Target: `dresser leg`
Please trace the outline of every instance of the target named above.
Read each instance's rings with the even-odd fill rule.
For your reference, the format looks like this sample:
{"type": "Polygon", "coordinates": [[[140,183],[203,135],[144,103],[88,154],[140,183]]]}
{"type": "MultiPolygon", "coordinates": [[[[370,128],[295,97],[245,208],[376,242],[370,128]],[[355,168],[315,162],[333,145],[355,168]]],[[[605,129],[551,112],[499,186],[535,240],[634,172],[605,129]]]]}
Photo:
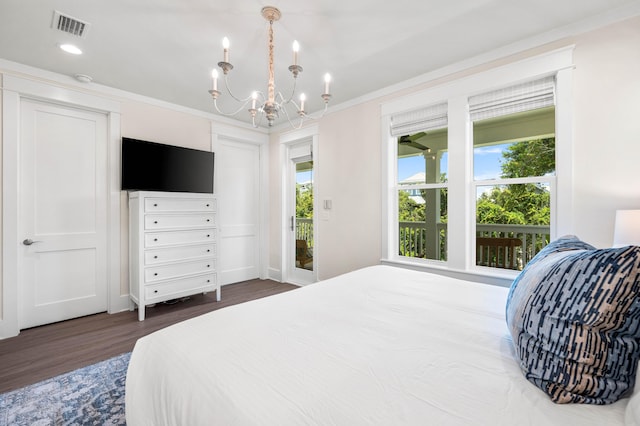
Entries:
{"type": "Polygon", "coordinates": [[[143,305],[139,305],[138,308],[138,317],[139,321],[144,321],[145,317],[145,306],[143,305]]]}
{"type": "Polygon", "coordinates": [[[221,289],[219,286],[216,290],[216,301],[219,302],[221,301],[221,289]]]}

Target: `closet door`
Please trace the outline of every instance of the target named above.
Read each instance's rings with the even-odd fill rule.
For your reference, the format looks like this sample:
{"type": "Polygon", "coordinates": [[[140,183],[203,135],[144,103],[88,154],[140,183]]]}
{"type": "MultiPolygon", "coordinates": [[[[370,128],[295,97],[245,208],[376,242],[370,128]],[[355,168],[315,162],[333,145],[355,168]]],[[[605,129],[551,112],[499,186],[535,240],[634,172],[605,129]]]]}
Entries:
{"type": "Polygon", "coordinates": [[[224,139],[220,139],[216,154],[216,191],[220,199],[219,214],[220,219],[219,234],[220,249],[219,254],[219,272],[222,285],[258,278],[260,265],[260,204],[261,200],[260,187],[260,147],[254,144],[237,142],[224,139]]]}
{"type": "Polygon", "coordinates": [[[20,308],[19,323],[21,329],[104,311],[107,306],[107,118],[105,114],[52,104],[23,100],[21,106],[19,175],[20,179],[18,228],[21,248],[18,252],[18,276],[20,308]]]}

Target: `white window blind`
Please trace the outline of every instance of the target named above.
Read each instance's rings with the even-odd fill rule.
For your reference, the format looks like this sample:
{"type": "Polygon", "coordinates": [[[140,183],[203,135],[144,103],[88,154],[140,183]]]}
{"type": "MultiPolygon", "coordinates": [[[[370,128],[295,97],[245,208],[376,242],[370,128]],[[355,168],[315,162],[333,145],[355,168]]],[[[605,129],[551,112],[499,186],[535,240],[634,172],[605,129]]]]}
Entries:
{"type": "Polygon", "coordinates": [[[396,137],[400,136],[413,134],[421,131],[425,131],[446,128],[448,124],[447,112],[448,110],[447,103],[443,103],[425,108],[397,114],[392,116],[391,121],[391,135],[396,137]]]}
{"type": "Polygon", "coordinates": [[[542,108],[554,105],[555,101],[554,97],[555,89],[555,77],[551,76],[540,79],[497,90],[479,95],[473,96],[469,98],[470,120],[475,121],[542,108]]]}
{"type": "Polygon", "coordinates": [[[289,147],[289,151],[288,155],[290,159],[297,161],[295,162],[309,161],[313,161],[312,142],[303,142],[305,143],[300,143],[289,147]]]}

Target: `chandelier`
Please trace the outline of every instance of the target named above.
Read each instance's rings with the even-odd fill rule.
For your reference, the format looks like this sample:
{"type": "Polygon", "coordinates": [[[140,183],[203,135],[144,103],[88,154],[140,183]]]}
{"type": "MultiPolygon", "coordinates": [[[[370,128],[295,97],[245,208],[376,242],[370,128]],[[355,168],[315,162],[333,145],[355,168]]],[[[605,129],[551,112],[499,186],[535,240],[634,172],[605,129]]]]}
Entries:
{"type": "MultiPolygon", "coordinates": [[[[290,94],[287,98],[280,92],[276,92],[274,73],[274,46],[273,23],[281,18],[280,10],[272,6],[264,6],[261,12],[262,16],[269,22],[268,39],[268,82],[266,95],[260,91],[253,91],[248,98],[240,98],[235,96],[229,87],[228,74],[234,67],[229,61],[229,41],[226,36],[223,40],[223,60],[217,64],[222,69],[225,87],[230,97],[242,105],[236,110],[231,112],[223,112],[219,107],[217,101],[221,94],[218,88],[219,73],[215,68],[212,73],[213,87],[209,92],[213,98],[214,106],[217,112],[226,116],[233,116],[238,114],[250,104],[248,111],[251,117],[253,126],[257,128],[265,117],[270,127],[283,112],[292,127],[300,128],[304,120],[310,118],[305,111],[306,96],[303,92],[299,97],[299,104],[293,99],[295,95],[297,78],[304,69],[298,63],[299,45],[297,41],[293,41],[293,64],[288,67],[293,77],[293,87],[290,94]],[[299,123],[295,125],[287,108],[293,108],[299,119],[299,123]]],[[[331,78],[329,74],[324,75],[324,92],[321,96],[325,104],[322,116],[326,112],[331,95],[329,89],[331,78]]]]}

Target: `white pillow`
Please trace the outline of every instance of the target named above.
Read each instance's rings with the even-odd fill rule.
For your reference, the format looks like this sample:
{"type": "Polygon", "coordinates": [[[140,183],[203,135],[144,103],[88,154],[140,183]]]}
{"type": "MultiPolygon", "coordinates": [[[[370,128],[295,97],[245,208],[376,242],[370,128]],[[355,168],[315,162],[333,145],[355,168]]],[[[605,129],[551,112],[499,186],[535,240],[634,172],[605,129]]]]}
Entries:
{"type": "Polygon", "coordinates": [[[640,377],[640,366],[636,373],[636,385],[630,399],[629,400],[625,412],[625,424],[629,426],[640,426],[640,387],[639,383],[640,377]]]}

